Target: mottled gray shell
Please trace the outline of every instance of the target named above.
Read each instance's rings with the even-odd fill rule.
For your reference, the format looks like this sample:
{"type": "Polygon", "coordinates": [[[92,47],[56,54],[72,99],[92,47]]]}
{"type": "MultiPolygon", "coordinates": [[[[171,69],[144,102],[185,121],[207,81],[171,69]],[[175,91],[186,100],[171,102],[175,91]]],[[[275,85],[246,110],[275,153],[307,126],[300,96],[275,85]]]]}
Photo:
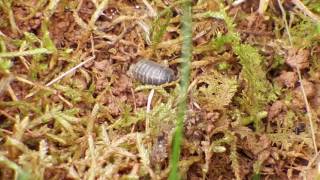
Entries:
{"type": "Polygon", "coordinates": [[[175,78],[174,71],[171,69],[154,62],[149,60],[140,60],[139,62],[131,66],[129,70],[129,75],[136,79],[144,84],[159,85],[173,81],[175,78]]]}

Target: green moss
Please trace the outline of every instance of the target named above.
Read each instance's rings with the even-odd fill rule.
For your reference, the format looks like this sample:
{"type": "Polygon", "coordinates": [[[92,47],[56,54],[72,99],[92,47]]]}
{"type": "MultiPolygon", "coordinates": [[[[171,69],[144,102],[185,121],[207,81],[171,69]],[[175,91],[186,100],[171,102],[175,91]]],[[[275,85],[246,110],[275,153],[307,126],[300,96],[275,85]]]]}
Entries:
{"type": "Polygon", "coordinates": [[[152,45],[153,49],[156,49],[157,45],[160,43],[167,28],[169,24],[170,20],[172,16],[172,12],[170,8],[168,8],[164,10],[163,11],[158,17],[156,17],[152,24],[152,28],[151,33],[152,31],[152,37],[151,42],[152,40],[152,45]]]}
{"type": "Polygon", "coordinates": [[[303,20],[296,25],[289,29],[292,37],[292,42],[295,46],[297,48],[308,48],[318,43],[320,38],[319,27],[319,25],[309,20],[303,20]]]}
{"type": "Polygon", "coordinates": [[[275,90],[270,83],[266,78],[266,73],[263,68],[262,61],[263,59],[255,48],[249,45],[242,44],[235,47],[234,49],[240,60],[242,67],[241,75],[245,82],[245,87],[242,93],[242,97],[238,100],[240,104],[240,107],[243,112],[247,113],[247,116],[242,117],[242,123],[246,125],[253,122],[257,130],[261,130],[261,119],[266,117],[265,109],[267,104],[273,100],[277,98],[275,90]]]}
{"type": "Polygon", "coordinates": [[[234,77],[228,77],[218,73],[219,72],[212,72],[212,73],[198,77],[198,82],[196,83],[200,85],[199,89],[195,90],[194,94],[193,95],[201,106],[201,107],[205,108],[209,110],[222,110],[228,105],[231,103],[233,97],[237,91],[238,85],[237,79],[234,77]]]}

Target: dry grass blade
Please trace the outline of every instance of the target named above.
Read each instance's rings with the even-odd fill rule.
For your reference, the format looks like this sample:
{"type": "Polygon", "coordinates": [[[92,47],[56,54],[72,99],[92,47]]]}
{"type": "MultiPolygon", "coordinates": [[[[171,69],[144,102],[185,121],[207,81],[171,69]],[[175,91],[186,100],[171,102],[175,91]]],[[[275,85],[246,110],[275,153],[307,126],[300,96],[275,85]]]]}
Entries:
{"type": "Polygon", "coordinates": [[[310,17],[314,22],[319,24],[320,22],[320,17],[313,13],[299,0],[291,0],[292,3],[306,15],[310,17]]]}
{"type": "Polygon", "coordinates": [[[307,114],[309,122],[311,133],[312,138],[313,142],[313,143],[315,154],[316,157],[318,153],[318,151],[316,138],[314,126],[314,122],[312,120],[312,114],[311,110],[306,94],[305,89],[303,84],[300,70],[298,68],[296,69],[297,71],[300,83],[300,85],[303,96],[304,101],[307,112],[307,114]]]}
{"type": "Polygon", "coordinates": [[[74,72],[81,67],[87,63],[95,59],[94,55],[93,57],[90,57],[77,65],[70,69],[54,79],[47,83],[46,86],[48,87],[62,79],[66,76],[74,72]]]}
{"type": "Polygon", "coordinates": [[[280,0],[277,0],[279,6],[281,11],[282,17],[282,19],[285,24],[286,32],[287,32],[290,44],[293,45],[292,42],[292,38],[290,32],[289,27],[286,16],[286,13],[280,0]]]}
{"type": "Polygon", "coordinates": [[[258,11],[258,13],[263,14],[264,14],[264,13],[267,9],[269,5],[269,1],[271,0],[260,0],[258,11]]]}
{"type": "Polygon", "coordinates": [[[237,6],[247,1],[248,0],[235,0],[232,4],[232,6],[237,6]]]}
{"type": "MultiPolygon", "coordinates": [[[[318,174],[319,151],[318,135],[319,124],[315,118],[320,116],[320,76],[319,19],[320,5],[318,1],[284,0],[271,1],[267,0],[250,1],[244,0],[221,1],[217,0],[164,0],[80,0],[76,1],[58,0],[0,0],[0,179],[166,179],[245,179],[249,177],[256,179],[308,179],[318,174]],[[130,66],[145,58],[168,66],[177,78],[172,82],[159,85],[142,85],[139,76],[132,78],[127,73],[130,66]],[[296,70],[295,63],[303,68],[296,70]]],[[[156,68],[151,71],[142,65],[139,69],[154,75],[152,80],[162,79],[156,68]]]]}
{"type": "Polygon", "coordinates": [[[92,16],[90,20],[89,25],[92,29],[96,29],[95,27],[95,23],[99,17],[102,13],[105,8],[107,8],[107,7],[109,0],[103,0],[98,6],[96,10],[92,16]]]}
{"type": "Polygon", "coordinates": [[[30,174],[29,174],[23,170],[14,162],[10,160],[1,154],[0,155],[0,163],[6,164],[9,167],[16,171],[16,179],[23,180],[29,180],[30,178],[30,174]]]}

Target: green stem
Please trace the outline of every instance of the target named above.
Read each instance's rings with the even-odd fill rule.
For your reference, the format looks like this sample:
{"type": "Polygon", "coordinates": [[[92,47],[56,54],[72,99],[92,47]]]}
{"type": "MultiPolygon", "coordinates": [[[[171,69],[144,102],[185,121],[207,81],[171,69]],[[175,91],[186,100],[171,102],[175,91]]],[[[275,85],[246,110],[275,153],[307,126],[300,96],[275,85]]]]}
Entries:
{"type": "Polygon", "coordinates": [[[25,56],[31,55],[42,54],[49,54],[51,53],[48,49],[44,48],[38,48],[36,49],[24,51],[12,52],[4,52],[0,53],[0,58],[8,58],[12,57],[25,56]]]}
{"type": "Polygon", "coordinates": [[[183,14],[181,18],[182,28],[183,43],[182,48],[182,56],[181,79],[181,94],[180,92],[182,98],[178,105],[178,109],[177,124],[175,133],[173,139],[173,148],[171,160],[171,169],[169,177],[170,180],[174,180],[179,179],[178,166],[181,148],[181,144],[183,137],[183,123],[186,116],[187,106],[187,95],[189,83],[190,68],[192,56],[192,13],[191,0],[186,0],[182,5],[182,10],[183,14]]]}

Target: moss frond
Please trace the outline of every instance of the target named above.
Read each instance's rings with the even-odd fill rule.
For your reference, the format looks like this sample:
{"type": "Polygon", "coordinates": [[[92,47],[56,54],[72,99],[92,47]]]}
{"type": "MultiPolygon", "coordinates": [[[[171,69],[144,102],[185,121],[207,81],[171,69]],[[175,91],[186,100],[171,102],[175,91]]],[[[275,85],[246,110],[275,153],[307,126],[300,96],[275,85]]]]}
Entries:
{"type": "Polygon", "coordinates": [[[237,79],[234,77],[228,77],[218,73],[219,72],[213,72],[209,74],[201,76],[198,79],[199,88],[194,92],[194,96],[199,104],[206,109],[217,110],[222,110],[228,105],[231,103],[232,99],[237,91],[238,85],[237,79]]]}
{"type": "Polygon", "coordinates": [[[167,28],[170,22],[170,20],[172,16],[172,12],[170,8],[168,8],[164,10],[163,13],[159,14],[162,16],[159,16],[153,21],[152,30],[151,29],[152,35],[152,40],[151,38],[153,49],[156,49],[157,45],[160,43],[167,28]],[[165,17],[162,17],[163,16],[165,17]]]}
{"type": "Polygon", "coordinates": [[[243,117],[242,124],[249,124],[253,122],[257,130],[261,130],[261,119],[266,117],[266,113],[265,109],[267,104],[271,101],[276,99],[276,95],[275,90],[272,86],[270,82],[266,78],[266,73],[263,68],[263,60],[261,56],[255,48],[249,45],[245,44],[240,44],[234,48],[235,52],[238,56],[240,60],[240,64],[242,65],[242,70],[241,75],[245,82],[245,88],[242,93],[242,97],[239,101],[242,110],[248,114],[248,116],[243,117]]]}

